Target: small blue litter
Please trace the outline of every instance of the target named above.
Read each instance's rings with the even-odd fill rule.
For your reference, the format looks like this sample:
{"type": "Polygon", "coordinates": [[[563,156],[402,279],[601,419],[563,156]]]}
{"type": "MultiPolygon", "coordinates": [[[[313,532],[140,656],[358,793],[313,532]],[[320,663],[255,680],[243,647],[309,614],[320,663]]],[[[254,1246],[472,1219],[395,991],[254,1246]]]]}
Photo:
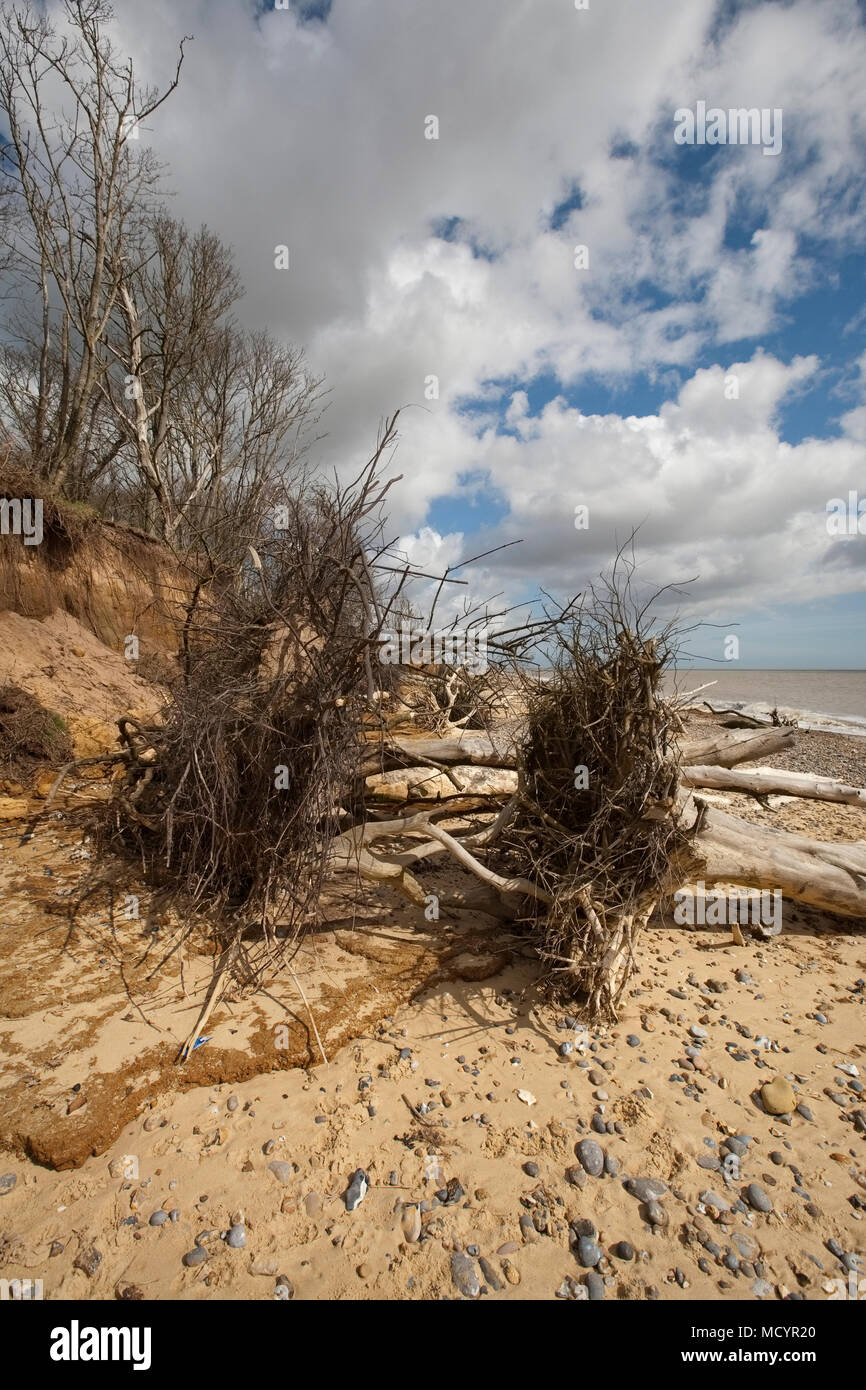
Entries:
{"type": "Polygon", "coordinates": [[[179,1059],[182,1064],[187,1060],[189,1055],[200,1047],[207,1043],[211,1040],[211,1036],[200,1036],[194,1043],[191,1048],[186,1048],[182,1049],[179,1059]]]}

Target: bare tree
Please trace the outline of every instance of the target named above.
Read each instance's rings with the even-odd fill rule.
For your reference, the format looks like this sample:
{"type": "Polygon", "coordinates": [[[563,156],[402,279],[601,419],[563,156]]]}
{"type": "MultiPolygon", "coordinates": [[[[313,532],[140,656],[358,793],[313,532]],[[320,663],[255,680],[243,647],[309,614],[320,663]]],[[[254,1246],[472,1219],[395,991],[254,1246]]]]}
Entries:
{"type": "Polygon", "coordinates": [[[266,332],[248,333],[235,322],[231,311],[243,292],[230,250],[204,226],[193,234],[181,223],[161,212],[147,229],[154,249],[146,264],[120,278],[116,332],[109,340],[116,366],[101,385],[118,425],[134,448],[139,485],[146,494],[144,523],[181,551],[200,545],[219,556],[237,558],[260,532],[266,507],[276,504],[303,453],[309,426],[316,419],[320,382],[308,373],[301,350],[283,345],[266,332]]]}
{"type": "Polygon", "coordinates": [[[9,7],[0,17],[0,111],[8,132],[1,192],[11,214],[0,227],[0,235],[17,273],[21,306],[30,313],[31,331],[23,331],[24,366],[35,353],[17,418],[28,423],[26,441],[37,469],[62,487],[100,408],[93,405],[109,361],[105,346],[106,331],[118,301],[122,280],[148,254],[139,229],[156,195],[161,169],[152,153],[139,143],[139,126],[158,109],[178,84],[185,40],[181,43],[175,74],[163,91],[138,86],[131,59],[122,59],[105,34],[113,13],[104,0],[64,0],[60,25],[30,5],[9,7]]]}

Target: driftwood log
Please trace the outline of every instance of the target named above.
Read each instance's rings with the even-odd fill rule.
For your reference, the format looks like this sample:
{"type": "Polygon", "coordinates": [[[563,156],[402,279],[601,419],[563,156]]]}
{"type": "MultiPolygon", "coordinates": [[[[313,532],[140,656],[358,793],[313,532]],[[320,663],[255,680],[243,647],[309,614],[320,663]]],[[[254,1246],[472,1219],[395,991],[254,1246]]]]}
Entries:
{"type": "Polygon", "coordinates": [[[704,803],[701,826],[691,844],[699,863],[689,865],[689,879],[701,879],[707,885],[721,883],[782,892],[782,896],[841,916],[866,919],[866,841],[832,843],[758,826],[704,803]]]}
{"type": "Polygon", "coordinates": [[[681,784],[694,788],[707,788],[761,795],[777,794],[866,807],[866,789],[854,787],[831,779],[799,772],[761,768],[746,771],[717,766],[691,765],[683,768],[681,774],[681,784]]]}

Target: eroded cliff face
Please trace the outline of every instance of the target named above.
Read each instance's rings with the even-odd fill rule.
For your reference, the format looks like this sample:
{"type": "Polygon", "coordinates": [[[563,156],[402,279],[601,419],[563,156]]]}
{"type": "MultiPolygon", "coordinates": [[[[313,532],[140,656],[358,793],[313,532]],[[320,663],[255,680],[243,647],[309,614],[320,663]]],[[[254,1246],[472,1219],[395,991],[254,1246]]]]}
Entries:
{"type": "Polygon", "coordinates": [[[44,511],[41,542],[32,545],[16,534],[0,535],[0,610],[10,610],[26,618],[43,619],[59,611],[70,615],[113,651],[122,652],[128,635],[138,636],[141,653],[172,655],[177,649],[185,602],[192,590],[192,583],[161,544],[143,534],[91,517],[79,520],[72,508],[67,515],[53,509],[44,511]]]}

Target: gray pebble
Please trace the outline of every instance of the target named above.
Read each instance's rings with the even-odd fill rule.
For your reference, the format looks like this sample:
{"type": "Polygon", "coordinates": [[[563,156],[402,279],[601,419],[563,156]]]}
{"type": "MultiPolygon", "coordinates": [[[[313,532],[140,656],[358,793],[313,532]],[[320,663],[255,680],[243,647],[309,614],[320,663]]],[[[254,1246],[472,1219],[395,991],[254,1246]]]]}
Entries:
{"type": "Polygon", "coordinates": [[[246,1245],[246,1232],[245,1227],[241,1222],[232,1226],[228,1233],[226,1240],[226,1244],[231,1248],[236,1249],[243,1249],[246,1245]]]}
{"type": "Polygon", "coordinates": [[[756,1183],[751,1183],[745,1190],[744,1196],[749,1205],[758,1212],[767,1213],[773,1210],[772,1202],[760,1185],[756,1183]]]}
{"type": "Polygon", "coordinates": [[[269,1169],[280,1183],[284,1185],[291,1181],[293,1174],[293,1168],[291,1163],[279,1160],[274,1160],[268,1165],[269,1169]]]}
{"type": "Polygon", "coordinates": [[[15,1186],[17,1182],[17,1175],[13,1172],[8,1172],[0,1176],[0,1195],[4,1195],[12,1190],[15,1186]]]}
{"type": "Polygon", "coordinates": [[[202,1246],[196,1246],[194,1249],[186,1253],[183,1257],[183,1264],[188,1267],[193,1267],[205,1262],[208,1257],[206,1249],[202,1246]]]}
{"type": "Polygon", "coordinates": [[[583,1138],[577,1144],[575,1148],[576,1155],[585,1172],[594,1177],[600,1176],[604,1166],[604,1155],[600,1146],[596,1141],[590,1138],[583,1138]]]}
{"type": "Polygon", "coordinates": [[[593,1270],[586,1277],[584,1282],[587,1289],[590,1301],[603,1301],[604,1297],[604,1282],[600,1274],[593,1270]]]}
{"type": "Polygon", "coordinates": [[[660,1179],[648,1178],[629,1178],[626,1184],[626,1188],[629,1193],[640,1201],[647,1202],[660,1199],[668,1192],[667,1184],[660,1179]]]}
{"type": "Polygon", "coordinates": [[[668,1215],[663,1206],[657,1200],[651,1200],[645,1203],[645,1215],[646,1219],[651,1225],[662,1228],[667,1226],[669,1219],[668,1215]]]}
{"type": "Polygon", "coordinates": [[[597,1265],[602,1258],[603,1253],[596,1241],[586,1236],[581,1236],[578,1241],[577,1250],[577,1259],[584,1268],[592,1268],[597,1265]]]}
{"type": "Polygon", "coordinates": [[[148,1223],[152,1226],[160,1226],[169,1221],[169,1213],[163,1210],[156,1210],[151,1216],[148,1223]]]}
{"type": "Polygon", "coordinates": [[[462,1252],[453,1252],[451,1256],[451,1275],[454,1285],[463,1296],[471,1298],[477,1297],[480,1292],[480,1284],[474,1262],[471,1258],[462,1252]]]}

